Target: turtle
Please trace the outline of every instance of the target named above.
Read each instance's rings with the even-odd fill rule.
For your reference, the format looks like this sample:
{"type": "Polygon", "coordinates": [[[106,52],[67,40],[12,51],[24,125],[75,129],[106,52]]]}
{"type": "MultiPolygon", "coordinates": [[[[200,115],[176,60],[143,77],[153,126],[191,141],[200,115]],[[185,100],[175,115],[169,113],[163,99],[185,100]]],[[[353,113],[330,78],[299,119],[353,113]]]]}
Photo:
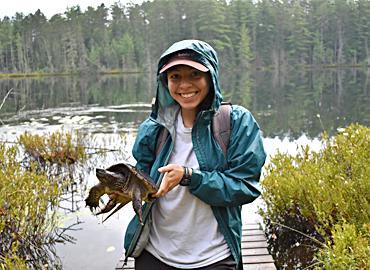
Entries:
{"type": "Polygon", "coordinates": [[[148,175],[129,164],[123,163],[119,163],[104,169],[96,168],[96,175],[99,181],[99,183],[91,188],[88,196],[85,200],[86,204],[92,212],[95,208],[99,206],[99,199],[105,194],[115,194],[116,196],[111,197],[107,204],[96,215],[110,212],[114,208],[113,212],[108,215],[103,221],[105,221],[129,202],[132,201],[134,210],[138,217],[141,225],[143,225],[142,210],[142,201],[152,201],[154,198],[150,196],[158,191],[157,187],[148,175]],[[115,208],[118,203],[119,205],[115,208]]]}

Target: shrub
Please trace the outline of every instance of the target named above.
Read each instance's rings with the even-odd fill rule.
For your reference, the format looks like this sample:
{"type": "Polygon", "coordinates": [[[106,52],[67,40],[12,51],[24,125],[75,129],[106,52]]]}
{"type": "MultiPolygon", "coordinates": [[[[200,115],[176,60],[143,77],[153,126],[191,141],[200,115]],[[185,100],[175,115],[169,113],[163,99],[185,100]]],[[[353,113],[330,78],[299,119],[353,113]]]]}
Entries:
{"type": "MultiPolygon", "coordinates": [[[[316,239],[313,249],[331,249],[339,246],[340,237],[334,237],[336,232],[339,236],[338,226],[342,224],[348,224],[356,230],[356,235],[361,238],[366,233],[364,229],[370,220],[370,145],[369,141],[370,133],[368,127],[354,124],[341,131],[333,138],[324,137],[325,147],[319,152],[313,152],[306,146],[296,157],[280,153],[273,157],[267,168],[267,174],[262,183],[264,191],[262,197],[266,204],[266,208],[262,213],[270,231],[275,234],[275,239],[283,237],[284,233],[288,233],[286,229],[277,229],[280,223],[302,232],[316,239]],[[317,244],[318,240],[324,244],[317,244]],[[329,245],[323,243],[334,243],[329,245]]],[[[325,254],[335,254],[328,251],[319,254],[327,269],[332,269],[327,263],[337,264],[332,259],[324,261],[325,254]]],[[[292,243],[296,241],[290,230],[290,236],[292,243]]],[[[303,238],[301,233],[300,237],[295,236],[298,240],[303,238]]]]}
{"type": "Polygon", "coordinates": [[[50,209],[58,204],[58,185],[52,181],[42,172],[36,170],[34,164],[31,164],[29,170],[25,170],[17,160],[18,150],[15,146],[7,148],[4,144],[0,144],[0,240],[0,269],[27,269],[43,269],[46,264],[53,265],[52,252],[48,247],[52,241],[50,237],[53,229],[56,225],[56,219],[53,213],[50,209]]]}
{"type": "Polygon", "coordinates": [[[43,135],[43,136],[35,134],[35,135],[26,132],[19,137],[18,141],[24,148],[26,153],[36,160],[43,164],[47,162],[49,163],[62,165],[67,164],[73,164],[78,161],[84,161],[87,157],[83,143],[84,141],[84,137],[78,133],[73,134],[69,133],[56,132],[49,134],[43,135]]]}
{"type": "Polygon", "coordinates": [[[321,265],[318,269],[323,269],[321,268],[337,270],[338,269],[352,270],[359,269],[369,269],[370,266],[369,261],[370,256],[369,241],[368,235],[361,231],[358,231],[353,224],[343,223],[345,224],[336,224],[332,231],[332,241],[324,248],[319,251],[317,255],[317,258],[321,265]]]}

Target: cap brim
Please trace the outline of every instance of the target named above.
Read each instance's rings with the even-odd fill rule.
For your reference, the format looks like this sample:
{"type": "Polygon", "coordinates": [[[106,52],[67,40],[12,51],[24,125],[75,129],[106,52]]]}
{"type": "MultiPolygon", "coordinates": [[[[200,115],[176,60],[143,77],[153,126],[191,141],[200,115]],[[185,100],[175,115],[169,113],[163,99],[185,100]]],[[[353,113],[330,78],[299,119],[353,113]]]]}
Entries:
{"type": "Polygon", "coordinates": [[[177,65],[184,65],[192,67],[203,72],[205,72],[209,71],[209,69],[203,65],[197,62],[187,59],[179,59],[171,61],[164,66],[163,67],[159,72],[159,73],[163,73],[164,72],[170,68],[177,65]]]}

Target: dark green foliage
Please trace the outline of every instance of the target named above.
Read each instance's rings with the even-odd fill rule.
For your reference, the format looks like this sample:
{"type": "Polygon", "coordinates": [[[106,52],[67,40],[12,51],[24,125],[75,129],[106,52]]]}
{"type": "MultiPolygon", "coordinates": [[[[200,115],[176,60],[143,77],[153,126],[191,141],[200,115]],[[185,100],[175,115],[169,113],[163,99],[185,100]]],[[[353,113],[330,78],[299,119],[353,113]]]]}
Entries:
{"type": "Polygon", "coordinates": [[[31,164],[29,170],[25,170],[22,166],[21,162],[17,161],[17,157],[20,153],[17,147],[6,148],[3,142],[0,146],[0,246],[0,269],[43,269],[47,268],[54,269],[58,269],[58,260],[56,260],[53,244],[53,229],[57,224],[57,219],[55,213],[50,212],[50,209],[58,205],[60,192],[56,181],[53,181],[47,177],[45,173],[38,170],[36,164],[31,164]]]}
{"type": "Polygon", "coordinates": [[[278,1],[268,0],[255,1],[247,0],[200,0],[156,0],[144,2],[140,5],[131,3],[123,4],[117,3],[110,7],[103,6],[89,7],[83,12],[79,6],[68,8],[62,15],[56,14],[48,20],[39,9],[33,14],[26,15],[17,13],[11,18],[6,17],[0,20],[0,73],[10,73],[59,72],[105,72],[118,69],[131,72],[144,70],[154,72],[161,52],[175,41],[183,39],[203,39],[216,48],[226,69],[249,68],[252,61],[256,67],[271,67],[284,70],[290,65],[335,65],[370,65],[370,4],[368,0],[333,1],[311,0],[278,1]]]}
{"type": "Polygon", "coordinates": [[[61,199],[64,189],[68,188],[73,179],[73,164],[85,161],[87,156],[85,147],[83,145],[84,137],[77,133],[73,134],[68,132],[56,132],[46,135],[32,135],[27,133],[21,134],[18,140],[20,146],[7,147],[4,143],[0,143],[0,265],[0,269],[61,269],[60,262],[55,251],[54,243],[72,240],[58,231],[58,214],[56,210],[61,199]]]}
{"type": "MultiPolygon", "coordinates": [[[[369,235],[370,205],[370,128],[354,124],[342,130],[333,138],[324,138],[325,148],[319,152],[311,152],[307,146],[296,156],[281,154],[276,155],[272,160],[267,169],[267,175],[263,182],[263,198],[266,204],[266,210],[262,213],[273,235],[270,240],[279,242],[281,238],[288,238],[290,242],[286,250],[279,250],[277,257],[282,257],[284,252],[292,254],[295,248],[302,247],[302,243],[312,246],[305,252],[314,251],[318,247],[317,258],[317,265],[326,269],[368,269],[370,255],[368,233],[369,235]],[[296,235],[292,230],[301,232],[296,235]]],[[[307,259],[311,261],[312,257],[307,259]]]]}

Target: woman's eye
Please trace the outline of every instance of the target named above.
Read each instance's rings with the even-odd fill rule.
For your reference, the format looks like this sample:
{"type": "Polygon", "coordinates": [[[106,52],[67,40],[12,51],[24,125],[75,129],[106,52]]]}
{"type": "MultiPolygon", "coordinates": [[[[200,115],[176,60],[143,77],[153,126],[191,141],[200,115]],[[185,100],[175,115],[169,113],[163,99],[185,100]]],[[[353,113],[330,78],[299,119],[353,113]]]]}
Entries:
{"type": "Polygon", "coordinates": [[[169,79],[171,80],[175,80],[179,79],[179,75],[177,74],[169,74],[169,79]]]}
{"type": "Polygon", "coordinates": [[[198,71],[193,71],[192,73],[192,77],[197,78],[201,76],[201,73],[198,71]]]}

